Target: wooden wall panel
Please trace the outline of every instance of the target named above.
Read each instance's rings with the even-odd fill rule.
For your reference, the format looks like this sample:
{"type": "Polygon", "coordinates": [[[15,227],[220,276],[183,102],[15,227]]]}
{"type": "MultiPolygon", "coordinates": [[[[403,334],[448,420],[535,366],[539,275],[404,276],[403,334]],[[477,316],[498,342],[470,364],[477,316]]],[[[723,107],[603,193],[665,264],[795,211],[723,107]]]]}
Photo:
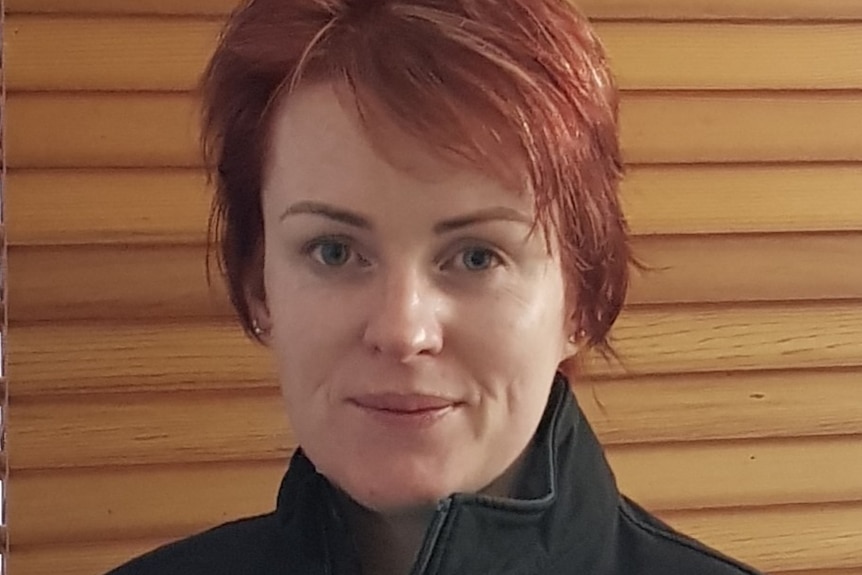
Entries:
{"type": "Polygon", "coordinates": [[[175,390],[192,390],[202,387],[241,390],[248,387],[259,387],[272,384],[272,372],[263,349],[244,338],[233,322],[204,322],[194,323],[168,320],[163,323],[78,324],[67,322],[14,327],[15,338],[10,338],[8,351],[14,359],[9,366],[9,377],[17,383],[9,389],[13,397],[20,394],[82,392],[108,389],[114,391],[175,390]]]}
{"type": "Polygon", "coordinates": [[[862,364],[862,339],[859,334],[862,323],[862,307],[857,303],[829,303],[806,305],[790,303],[770,306],[735,306],[731,308],[685,306],[630,311],[619,319],[613,331],[623,368],[616,363],[606,364],[600,359],[590,367],[594,370],[618,373],[671,373],[760,369],[793,369],[823,367],[850,367],[862,364]]]}
{"type": "Polygon", "coordinates": [[[196,131],[198,116],[193,97],[185,94],[161,93],[126,94],[118,93],[46,93],[10,93],[7,100],[8,118],[8,165],[13,168],[140,167],[186,167],[200,165],[196,131]]]}
{"type": "Polygon", "coordinates": [[[13,16],[7,20],[7,33],[11,35],[10,48],[7,56],[13,67],[7,80],[10,90],[66,90],[144,90],[185,91],[194,89],[221,27],[221,21],[151,18],[106,18],[23,16],[13,16]]]}
{"type": "Polygon", "coordinates": [[[852,89],[862,87],[862,70],[858,56],[862,50],[862,24],[793,24],[778,26],[760,23],[733,24],[697,23],[665,23],[646,26],[639,22],[601,23],[597,30],[607,49],[622,89],[680,90],[785,89],[852,89]]]}
{"type": "Polygon", "coordinates": [[[24,246],[86,244],[158,245],[162,243],[175,244],[200,244],[206,242],[206,230],[211,196],[203,171],[194,169],[122,170],[73,170],[16,170],[8,176],[9,184],[5,199],[8,209],[17,216],[7,223],[7,240],[12,244],[24,246]]]}
{"type": "Polygon", "coordinates": [[[61,400],[31,401],[16,398],[12,459],[16,470],[35,469],[152,464],[285,459],[296,446],[296,441],[288,429],[284,407],[277,388],[273,384],[270,388],[230,390],[218,393],[197,391],[154,394],[112,394],[94,397],[78,396],[61,400]]]}
{"type": "Polygon", "coordinates": [[[11,14],[21,13],[70,14],[92,14],[96,15],[109,14],[159,14],[164,15],[225,16],[238,4],[238,0],[78,0],[7,0],[7,11],[11,14]]]}
{"type": "Polygon", "coordinates": [[[763,508],[740,508],[720,513],[708,513],[695,510],[662,514],[663,518],[677,528],[719,549],[725,549],[737,558],[757,566],[765,572],[804,570],[814,568],[859,570],[859,550],[862,546],[862,505],[836,505],[782,506],[763,508]]]}
{"type": "Polygon", "coordinates": [[[713,234],[789,232],[862,231],[862,164],[781,164],[774,165],[654,166],[632,167],[623,183],[622,197],[633,233],[640,235],[713,234]]]}
{"type": "Polygon", "coordinates": [[[74,246],[35,248],[14,248],[9,260],[10,269],[16,270],[9,280],[11,288],[22,293],[15,305],[10,307],[10,316],[16,321],[26,322],[47,320],[94,319],[117,321],[155,317],[181,318],[223,316],[231,314],[216,262],[212,262],[212,283],[208,285],[206,264],[207,254],[206,244],[178,245],[139,245],[127,251],[117,246],[74,246]],[[77,265],[63,265],[73,257],[77,265]]]}
{"type": "Polygon", "coordinates": [[[621,105],[621,135],[625,160],[632,163],[716,163],[861,161],[862,155],[862,96],[849,92],[806,94],[805,93],[714,93],[632,94],[621,105]]]}
{"type": "Polygon", "coordinates": [[[244,516],[268,512],[273,508],[279,483],[288,463],[282,460],[187,465],[74,469],[43,472],[18,472],[17,480],[10,483],[8,513],[15,519],[14,546],[157,537],[175,537],[244,516]]]}
{"type": "Polygon", "coordinates": [[[616,380],[576,377],[575,390],[583,410],[605,443],[630,445],[645,442],[712,441],[726,439],[781,438],[860,435],[862,428],[862,385],[862,368],[843,369],[713,372],[646,375],[634,373],[632,377],[616,380]]]}
{"type": "MultiPolygon", "coordinates": [[[[717,2],[710,0],[576,0],[574,3],[582,8],[586,14],[601,19],[676,20],[776,20],[781,21],[804,20],[859,20],[862,16],[862,7],[854,0],[824,0],[817,2],[806,0],[724,0],[717,2]]],[[[16,3],[22,0],[11,0],[16,3]]]]}

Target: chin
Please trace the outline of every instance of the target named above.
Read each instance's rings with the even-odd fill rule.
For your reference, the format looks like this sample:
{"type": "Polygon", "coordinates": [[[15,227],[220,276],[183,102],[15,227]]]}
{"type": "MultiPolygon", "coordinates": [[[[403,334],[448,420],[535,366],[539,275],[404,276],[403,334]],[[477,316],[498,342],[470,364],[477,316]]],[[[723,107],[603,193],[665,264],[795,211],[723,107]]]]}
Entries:
{"type": "Polygon", "coordinates": [[[364,492],[356,496],[347,492],[355,501],[364,507],[373,511],[384,514],[402,513],[408,511],[436,506],[437,502],[449,496],[451,492],[437,489],[433,490],[388,492],[364,492]]]}
{"type": "Polygon", "coordinates": [[[420,478],[411,478],[387,471],[382,474],[386,476],[355,478],[339,485],[352,499],[367,509],[382,513],[388,513],[424,507],[433,506],[439,501],[458,491],[465,491],[465,489],[456,487],[456,483],[434,475],[426,475],[420,478]]]}

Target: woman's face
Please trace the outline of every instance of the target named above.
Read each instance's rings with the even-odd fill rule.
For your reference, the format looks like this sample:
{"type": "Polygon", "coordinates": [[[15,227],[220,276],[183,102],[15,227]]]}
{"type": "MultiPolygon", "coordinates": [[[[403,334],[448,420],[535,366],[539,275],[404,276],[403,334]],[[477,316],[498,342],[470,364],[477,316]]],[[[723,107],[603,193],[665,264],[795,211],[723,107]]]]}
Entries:
{"type": "Polygon", "coordinates": [[[478,492],[506,471],[527,446],[540,420],[557,365],[570,353],[564,283],[558,258],[549,254],[542,234],[531,233],[532,199],[479,174],[438,161],[405,136],[395,136],[384,159],[370,144],[351,109],[341,105],[331,85],[302,87],[281,107],[275,119],[270,163],[262,195],[265,231],[264,282],[267,302],[255,307],[273,353],[295,436],[319,471],[363,505],[381,512],[426,504],[456,492],[478,492]]]}

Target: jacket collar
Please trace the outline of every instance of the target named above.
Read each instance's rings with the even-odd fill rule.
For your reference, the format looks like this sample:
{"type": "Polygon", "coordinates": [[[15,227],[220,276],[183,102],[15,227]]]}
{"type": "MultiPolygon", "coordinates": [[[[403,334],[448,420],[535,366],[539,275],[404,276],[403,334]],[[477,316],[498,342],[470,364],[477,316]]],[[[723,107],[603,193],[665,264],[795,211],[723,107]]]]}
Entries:
{"type": "MultiPolygon", "coordinates": [[[[546,409],[523,466],[524,472],[517,482],[514,497],[506,498],[472,494],[455,494],[440,502],[412,575],[428,574],[525,573],[551,572],[556,564],[564,563],[571,572],[595,573],[604,571],[613,560],[616,539],[619,492],[600,445],[579,408],[564,376],[557,374],[546,409]]],[[[296,451],[279,493],[277,514],[294,535],[302,538],[303,553],[318,556],[315,561],[327,564],[326,573],[358,573],[349,535],[339,513],[333,487],[317,472],[301,450],[296,451]]]]}

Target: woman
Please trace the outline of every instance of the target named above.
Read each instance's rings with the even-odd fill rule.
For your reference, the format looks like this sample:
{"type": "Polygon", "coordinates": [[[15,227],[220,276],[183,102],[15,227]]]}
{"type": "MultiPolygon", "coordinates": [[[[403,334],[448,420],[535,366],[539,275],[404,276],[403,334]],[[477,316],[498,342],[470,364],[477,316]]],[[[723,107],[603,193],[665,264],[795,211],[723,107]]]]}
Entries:
{"type": "Polygon", "coordinates": [[[600,447],[576,405],[562,371],[582,348],[608,350],[607,335],[624,302],[631,256],[617,194],[621,165],[617,134],[617,95],[603,52],[585,19],[560,0],[252,0],[233,14],[204,78],[205,144],[217,189],[213,225],[234,306],[248,334],[272,350],[292,425],[300,444],[282,484],[274,513],[228,524],[141,557],[113,573],[458,574],[586,574],[599,575],[738,574],[755,572],[673,531],[619,494],[600,447]]]}

